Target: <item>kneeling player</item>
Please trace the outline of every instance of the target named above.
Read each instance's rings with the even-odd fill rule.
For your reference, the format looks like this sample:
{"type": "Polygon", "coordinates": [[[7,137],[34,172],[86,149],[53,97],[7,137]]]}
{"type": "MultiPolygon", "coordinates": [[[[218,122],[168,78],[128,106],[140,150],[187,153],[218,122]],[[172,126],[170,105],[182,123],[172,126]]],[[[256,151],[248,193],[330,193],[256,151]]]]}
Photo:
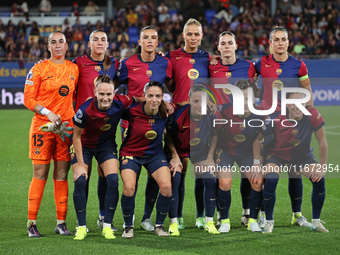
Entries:
{"type": "MultiPolygon", "coordinates": [[[[290,165],[290,169],[299,171],[311,181],[313,186],[312,197],[312,229],[322,232],[328,232],[321,222],[320,217],[321,212],[325,198],[325,181],[324,177],[325,171],[322,171],[326,165],[327,161],[327,157],[328,147],[325,135],[324,126],[325,122],[319,112],[314,108],[307,108],[311,115],[304,115],[302,111],[295,104],[287,104],[288,111],[286,115],[279,115],[280,112],[275,113],[266,120],[266,125],[262,132],[254,142],[258,144],[261,138],[263,133],[265,141],[271,141],[265,161],[265,165],[263,169],[265,178],[263,191],[264,205],[267,221],[262,233],[272,233],[274,225],[273,213],[276,197],[275,192],[281,170],[286,164],[290,165]],[[319,145],[320,163],[315,158],[310,147],[312,132],[314,133],[319,145]],[[287,123],[283,127],[282,122],[287,123]]],[[[299,93],[290,93],[287,98],[296,99],[301,99],[303,94],[299,93]]],[[[254,150],[254,158],[260,158],[260,150],[254,150]]],[[[257,144],[256,148],[261,148],[257,144]]]]}
{"type": "Polygon", "coordinates": [[[75,126],[73,136],[73,144],[70,149],[73,172],[73,177],[75,184],[73,199],[79,225],[74,240],[83,240],[86,236],[86,199],[86,187],[89,164],[94,156],[103,170],[107,183],[107,190],[105,200],[105,214],[102,233],[106,239],[115,239],[111,226],[114,214],[118,201],[118,165],[116,144],[115,139],[116,129],[124,109],[130,106],[134,101],[131,97],[125,96],[115,96],[113,82],[108,75],[102,74],[97,79],[95,86],[95,98],[90,99],[81,105],[74,118],[75,126]]]}

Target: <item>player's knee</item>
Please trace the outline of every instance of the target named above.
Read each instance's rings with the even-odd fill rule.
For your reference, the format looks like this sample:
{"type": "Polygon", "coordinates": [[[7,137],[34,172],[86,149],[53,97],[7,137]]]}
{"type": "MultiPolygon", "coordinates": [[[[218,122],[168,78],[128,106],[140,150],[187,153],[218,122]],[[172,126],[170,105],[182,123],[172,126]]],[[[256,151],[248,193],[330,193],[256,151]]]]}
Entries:
{"type": "Polygon", "coordinates": [[[224,191],[229,191],[231,188],[231,184],[232,184],[231,180],[225,178],[221,178],[220,180],[219,178],[219,188],[224,191]]]}
{"type": "Polygon", "coordinates": [[[165,181],[167,182],[163,182],[159,183],[159,185],[160,193],[164,196],[168,197],[172,195],[171,186],[171,182],[169,181],[165,181]]]}
{"type": "Polygon", "coordinates": [[[124,195],[128,197],[130,197],[134,195],[135,191],[135,183],[124,183],[123,192],[124,195]]]}
{"type": "Polygon", "coordinates": [[[262,190],[263,180],[264,179],[260,179],[256,182],[258,183],[252,183],[251,186],[255,191],[260,192],[262,190]]]}

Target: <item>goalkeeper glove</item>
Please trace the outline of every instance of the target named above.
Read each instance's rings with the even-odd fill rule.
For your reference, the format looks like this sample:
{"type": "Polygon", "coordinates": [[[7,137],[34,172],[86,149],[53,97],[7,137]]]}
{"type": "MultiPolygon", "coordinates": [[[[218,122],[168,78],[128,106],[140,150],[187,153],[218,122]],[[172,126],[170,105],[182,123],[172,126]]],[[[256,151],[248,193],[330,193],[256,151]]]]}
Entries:
{"type": "Polygon", "coordinates": [[[59,129],[56,128],[53,123],[49,122],[40,127],[39,129],[44,132],[51,132],[55,133],[59,135],[64,142],[65,140],[65,136],[68,138],[72,137],[71,136],[67,131],[72,131],[73,129],[73,127],[68,127],[66,126],[70,123],[66,121],[64,122],[63,122],[59,129]]]}

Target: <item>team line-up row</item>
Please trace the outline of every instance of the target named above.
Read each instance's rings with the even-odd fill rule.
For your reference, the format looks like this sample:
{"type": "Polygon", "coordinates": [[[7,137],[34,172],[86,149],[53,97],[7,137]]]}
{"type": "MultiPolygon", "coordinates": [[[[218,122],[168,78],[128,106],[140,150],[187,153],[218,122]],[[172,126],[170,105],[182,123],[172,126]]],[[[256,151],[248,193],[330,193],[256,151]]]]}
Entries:
{"type": "MultiPolygon", "coordinates": [[[[324,232],[329,232],[321,223],[320,216],[325,194],[325,184],[323,174],[307,170],[318,163],[309,147],[313,131],[319,144],[321,165],[327,164],[327,143],[324,132],[324,121],[310,99],[306,104],[311,115],[305,116],[296,105],[287,105],[287,115],[281,115],[279,102],[275,112],[266,118],[278,119],[280,123],[288,118],[298,121],[296,126],[283,128],[279,125],[246,128],[242,125],[226,126],[217,129],[212,127],[213,120],[223,118],[239,122],[256,118],[264,120],[264,116],[255,116],[245,104],[243,115],[233,115],[232,97],[225,91],[220,91],[222,108],[215,112],[212,102],[208,102],[208,106],[215,114],[202,115],[202,95],[209,92],[208,86],[195,84],[196,78],[225,78],[227,83],[235,84],[243,93],[246,102],[248,88],[253,87],[256,96],[261,95],[262,101],[258,109],[268,109],[272,104],[272,91],[280,78],[297,78],[283,86],[305,88],[311,92],[307,69],[304,63],[288,54],[288,33],[283,27],[275,27],[270,33],[270,44],[273,54],[260,59],[254,64],[236,57],[237,44],[235,36],[230,32],[223,32],[220,36],[218,47],[221,55],[211,61],[209,54],[198,49],[203,34],[201,23],[190,18],[183,28],[184,48],[168,52],[164,58],[155,52],[158,41],[157,31],[150,26],[141,30],[139,44],[136,54],[119,62],[105,55],[108,46],[107,35],[101,31],[92,31],[89,43],[91,54],[76,58],[72,62],[65,60],[67,45],[64,34],[57,32],[50,33],[48,43],[51,58],[35,65],[26,77],[24,102],[26,107],[35,112],[31,125],[29,155],[33,163],[33,176],[28,195],[28,218],[27,229],[29,237],[40,237],[36,221],[52,158],[54,162],[53,174],[57,216],[56,234],[70,235],[65,223],[67,210],[68,188],[67,177],[70,164],[73,170],[74,188],[73,197],[78,223],[74,240],[83,240],[86,236],[86,207],[88,187],[88,177],[91,172],[91,161],[94,156],[98,163],[98,195],[100,202],[98,225],[106,239],[116,239],[112,222],[118,199],[118,164],[123,184],[121,203],[125,225],[122,237],[132,238],[136,185],[142,164],[148,171],[145,208],[141,226],[159,236],[180,235],[179,230],[185,227],[182,214],[186,171],[189,157],[194,166],[233,165],[235,161],[240,167],[283,166],[287,164],[304,165],[300,172],[310,178],[313,185],[312,204],[313,209],[312,224],[301,215],[302,193],[302,178],[289,178],[294,223],[324,232]],[[122,142],[118,159],[115,137],[117,126],[122,118],[122,142]],[[162,101],[164,91],[163,84],[174,94],[172,104],[162,101]],[[115,89],[120,84],[126,84],[126,95],[115,95],[115,89]],[[257,88],[256,79],[258,73],[267,80],[263,82],[262,91],[257,88]],[[154,227],[150,220],[155,201],[157,214],[154,227]],[[169,234],[164,228],[164,220],[168,214],[170,219],[169,234]],[[162,150],[163,132],[166,128],[166,151],[162,150]],[[70,132],[74,123],[74,127],[71,147],[70,132]],[[75,110],[72,104],[76,97],[75,110]]],[[[196,225],[213,234],[229,232],[230,226],[229,219],[231,176],[225,175],[214,177],[209,173],[197,173],[195,192],[197,215],[196,225]],[[217,201],[219,224],[218,231],[213,221],[217,201]]],[[[272,232],[274,224],[273,213],[278,173],[269,171],[263,176],[253,174],[245,175],[241,182],[243,209],[242,222],[252,231],[272,232]],[[266,217],[262,230],[257,221],[258,213],[262,203],[266,217]]],[[[300,93],[289,93],[288,98],[299,101],[304,96],[300,93]]]]}

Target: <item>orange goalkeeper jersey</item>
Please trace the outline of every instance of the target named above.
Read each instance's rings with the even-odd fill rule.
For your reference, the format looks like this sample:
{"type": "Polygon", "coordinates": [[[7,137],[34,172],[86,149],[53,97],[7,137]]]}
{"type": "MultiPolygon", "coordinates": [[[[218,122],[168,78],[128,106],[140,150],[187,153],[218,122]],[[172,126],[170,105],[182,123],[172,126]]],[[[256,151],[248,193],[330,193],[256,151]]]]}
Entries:
{"type": "MultiPolygon", "coordinates": [[[[72,105],[73,95],[78,81],[79,71],[78,66],[70,61],[66,60],[63,64],[54,64],[49,60],[45,60],[44,62],[34,65],[26,77],[24,96],[24,105],[29,109],[33,111],[35,105],[39,104],[56,114],[61,116],[62,121],[73,117],[75,113],[72,105]]],[[[47,116],[41,115],[36,113],[36,117],[48,121],[47,116]]]]}

